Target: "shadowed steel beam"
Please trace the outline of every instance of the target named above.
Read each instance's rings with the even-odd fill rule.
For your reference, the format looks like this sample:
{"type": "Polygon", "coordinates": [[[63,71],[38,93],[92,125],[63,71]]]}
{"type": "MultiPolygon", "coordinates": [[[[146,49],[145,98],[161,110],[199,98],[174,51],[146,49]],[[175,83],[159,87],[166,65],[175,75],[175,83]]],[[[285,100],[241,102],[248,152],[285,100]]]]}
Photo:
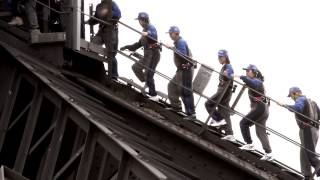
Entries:
{"type": "Polygon", "coordinates": [[[28,116],[27,122],[25,127],[24,132],[19,149],[16,159],[14,167],[14,170],[18,172],[22,172],[24,168],[25,162],[27,158],[29,149],[31,144],[31,142],[35,128],[41,105],[42,97],[42,93],[40,88],[38,84],[37,86],[36,84],[35,91],[32,102],[33,102],[29,113],[28,116]]]}
{"type": "MultiPolygon", "coordinates": [[[[142,164],[135,160],[134,160],[132,161],[131,162],[131,166],[130,170],[132,173],[133,171],[135,175],[142,179],[155,180],[167,180],[170,178],[166,177],[161,177],[161,174],[157,174],[159,173],[155,171],[146,171],[144,166],[142,164]]],[[[140,158],[143,159],[143,157],[140,158]]]]}
{"type": "MultiPolygon", "coordinates": [[[[130,158],[133,163],[140,166],[139,168],[144,169],[145,173],[147,173],[150,175],[147,177],[150,177],[163,180],[168,179],[167,176],[154,166],[148,162],[139,154],[119,137],[118,137],[107,128],[101,124],[97,122],[92,122],[105,134],[102,136],[103,140],[101,141],[108,144],[103,144],[105,148],[109,150],[108,145],[112,145],[114,149],[115,148],[121,148],[130,158]]],[[[113,150],[113,152],[109,151],[112,154],[118,159],[124,162],[127,162],[121,159],[126,158],[123,154],[119,154],[119,150],[118,152],[113,150]]]]}
{"type": "Polygon", "coordinates": [[[40,179],[52,179],[54,173],[54,169],[57,161],[57,159],[61,145],[63,137],[64,132],[66,127],[67,118],[69,110],[70,109],[64,105],[66,104],[63,103],[60,110],[57,120],[57,122],[53,135],[52,140],[49,146],[48,151],[48,155],[46,158],[45,163],[42,174],[40,179]]]}
{"type": "Polygon", "coordinates": [[[121,160],[119,166],[119,168],[117,174],[117,180],[128,180],[129,178],[129,173],[131,172],[139,178],[151,180],[168,179],[165,177],[160,177],[156,175],[156,172],[154,172],[146,171],[145,167],[144,167],[129,154],[125,151],[122,152],[121,160]]]}
{"type": "Polygon", "coordinates": [[[104,171],[107,165],[107,163],[110,157],[108,152],[106,151],[105,151],[103,156],[102,159],[102,163],[100,167],[100,169],[101,169],[99,173],[98,180],[104,180],[104,175],[105,171],[104,171]]]}
{"type": "Polygon", "coordinates": [[[31,106],[33,102],[32,100],[20,113],[13,121],[9,126],[7,129],[8,132],[12,127],[14,127],[14,126],[20,119],[27,111],[31,106]]]}
{"type": "Polygon", "coordinates": [[[13,109],[18,92],[20,84],[21,78],[17,73],[13,73],[13,74],[8,93],[6,98],[6,102],[4,103],[4,107],[3,112],[0,119],[0,153],[5,139],[7,129],[13,109]]]}
{"type": "Polygon", "coordinates": [[[122,154],[118,170],[117,176],[117,180],[126,180],[130,179],[128,178],[130,169],[129,170],[130,166],[130,160],[131,160],[129,155],[124,151],[123,150],[122,154]]]}
{"type": "Polygon", "coordinates": [[[87,180],[89,175],[90,169],[94,155],[96,142],[96,128],[91,125],[90,124],[89,130],[87,134],[84,151],[83,152],[82,154],[80,163],[76,179],[79,180],[87,180]]]}
{"type": "Polygon", "coordinates": [[[54,180],[58,179],[73,163],[77,160],[82,153],[84,149],[84,144],[83,146],[79,148],[79,149],[70,159],[56,174],[53,179],[54,180]]]}
{"type": "Polygon", "coordinates": [[[43,142],[54,129],[56,125],[56,122],[54,122],[49,128],[35,144],[31,147],[29,151],[29,155],[32,154],[35,149],[43,142]]]}

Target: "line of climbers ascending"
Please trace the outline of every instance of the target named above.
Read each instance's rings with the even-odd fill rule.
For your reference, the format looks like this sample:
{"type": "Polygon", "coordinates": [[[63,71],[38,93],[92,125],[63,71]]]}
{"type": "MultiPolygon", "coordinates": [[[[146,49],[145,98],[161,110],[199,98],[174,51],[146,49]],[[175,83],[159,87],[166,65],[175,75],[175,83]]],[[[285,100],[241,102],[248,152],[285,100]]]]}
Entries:
{"type": "MultiPolygon", "coordinates": [[[[270,101],[265,97],[264,78],[262,74],[256,66],[251,64],[245,68],[246,72],[246,76],[236,76],[230,63],[230,59],[226,50],[220,50],[218,53],[218,60],[222,66],[219,79],[219,83],[217,91],[213,96],[206,101],[205,106],[208,112],[211,116],[211,126],[217,126],[226,125],[226,135],[221,139],[235,142],[230,117],[230,111],[226,107],[230,108],[229,104],[232,96],[233,78],[240,78],[249,89],[248,93],[251,104],[251,110],[240,122],[240,127],[243,138],[246,143],[239,149],[252,151],[254,149],[249,128],[256,124],[256,133],[265,151],[265,155],[260,159],[269,161],[273,160],[271,153],[272,152],[266,130],[266,122],[268,118],[270,101]],[[220,96],[223,96],[219,105],[215,104],[220,96]],[[223,91],[227,88],[226,92],[223,91]]],[[[185,120],[196,120],[193,92],[192,91],[192,80],[195,64],[192,60],[192,55],[186,41],[180,35],[180,29],[176,26],[171,26],[168,32],[171,38],[174,42],[174,47],[166,46],[174,50],[174,62],[177,68],[176,73],[170,81],[168,85],[168,96],[173,110],[178,111],[182,111],[181,103],[179,99],[181,97],[185,107],[186,115],[185,120]]],[[[315,154],[315,149],[317,141],[319,125],[309,120],[309,118],[313,119],[317,121],[320,115],[319,109],[316,103],[306,98],[302,93],[300,89],[296,87],[290,88],[288,97],[291,97],[295,101],[295,105],[290,105],[278,104],[292,110],[296,113],[296,117],[300,130],[300,139],[302,144],[300,160],[301,162],[301,170],[306,179],[313,177],[311,170],[312,165],[315,169],[315,173],[320,177],[320,163],[315,154]],[[310,118],[302,117],[299,113],[300,113],[310,118]]],[[[154,76],[155,70],[160,59],[160,55],[161,47],[157,41],[158,40],[156,28],[150,22],[149,15],[144,12],[139,12],[137,19],[144,30],[141,33],[141,37],[138,42],[120,48],[121,51],[126,50],[135,51],[141,47],[144,47],[144,57],[132,66],[133,71],[140,81],[145,82],[145,87],[149,88],[150,99],[157,101],[157,94],[155,89],[154,76]]],[[[117,22],[121,17],[121,11],[116,3],[112,0],[112,21],[106,19],[107,15],[107,2],[103,1],[97,5],[95,17],[107,21],[113,25],[108,25],[100,23],[99,32],[93,40],[94,43],[101,44],[105,43],[109,53],[112,52],[113,61],[114,65],[117,64],[115,57],[118,46],[118,33],[117,22]],[[108,33],[112,33],[111,39],[106,38],[108,33]],[[95,40],[99,37],[99,41],[95,40]]],[[[113,66],[112,73],[114,79],[118,78],[117,67],[113,66]]],[[[88,23],[92,25],[99,23],[90,19],[88,23]]]]}
{"type": "MultiPolygon", "coordinates": [[[[216,93],[206,101],[205,106],[211,118],[211,125],[216,127],[226,125],[226,135],[221,139],[235,142],[230,116],[230,108],[229,104],[232,96],[233,78],[240,78],[249,89],[248,93],[251,104],[251,110],[240,122],[240,127],[243,138],[246,143],[240,149],[252,151],[254,149],[249,128],[256,124],[256,133],[265,151],[265,155],[260,159],[269,161],[273,160],[271,153],[272,152],[266,130],[266,122],[268,118],[270,101],[265,96],[265,90],[263,84],[264,78],[261,73],[255,65],[249,65],[246,69],[246,76],[236,76],[230,63],[230,59],[226,50],[220,50],[218,53],[218,59],[222,67],[220,72],[218,88],[216,93]],[[219,98],[222,97],[218,105],[219,98]]],[[[295,113],[298,126],[300,130],[299,133],[301,144],[300,156],[301,170],[306,179],[312,178],[316,173],[319,179],[320,173],[320,162],[317,158],[315,151],[318,139],[318,134],[320,114],[319,108],[315,102],[307,98],[302,93],[298,87],[290,88],[288,97],[291,97],[295,101],[295,105],[288,105],[277,103],[281,106],[285,107],[295,113]],[[311,166],[315,168],[315,173],[311,174],[311,166]]],[[[168,33],[174,42],[174,47],[168,45],[164,45],[174,51],[174,62],[177,68],[175,75],[170,81],[168,85],[168,97],[173,110],[178,112],[182,111],[181,103],[179,99],[181,97],[185,107],[186,115],[185,120],[196,120],[192,82],[194,68],[196,68],[196,62],[193,61],[191,52],[185,40],[181,38],[179,28],[175,26],[171,26],[168,33]]],[[[158,100],[155,88],[154,77],[155,70],[160,59],[161,46],[157,40],[157,32],[155,27],[150,24],[149,14],[141,11],[136,18],[144,30],[139,33],[143,36],[136,43],[119,48],[123,50],[127,49],[133,52],[143,46],[145,56],[132,66],[132,68],[135,74],[141,82],[146,82],[144,86],[149,88],[150,99],[156,101],[158,100]]],[[[121,17],[121,12],[119,6],[112,0],[112,8],[111,20],[108,16],[108,4],[107,0],[103,0],[96,6],[95,18],[91,18],[84,23],[92,25],[99,24],[99,32],[93,37],[92,42],[99,45],[105,45],[107,50],[107,55],[112,61],[112,78],[117,79],[118,75],[116,54],[118,49],[118,22],[121,17]],[[96,19],[102,20],[102,23],[96,19]]],[[[36,1],[32,0],[21,1],[17,0],[4,0],[5,3],[11,12],[13,17],[8,25],[20,26],[24,24],[21,17],[23,13],[20,7],[24,5],[26,14],[29,24],[31,35],[40,33],[35,9],[36,1]]]]}
{"type": "MultiPolygon", "coordinates": [[[[220,74],[217,92],[210,98],[206,101],[205,106],[212,119],[210,124],[217,127],[226,124],[226,135],[221,139],[235,142],[230,117],[230,108],[229,104],[232,96],[233,78],[240,78],[249,89],[248,93],[251,104],[251,110],[240,122],[240,127],[243,138],[246,143],[239,149],[252,151],[254,149],[249,128],[253,125],[256,125],[256,132],[258,137],[262,144],[265,154],[260,160],[273,160],[271,153],[272,152],[266,130],[266,122],[268,118],[270,101],[265,97],[264,78],[256,66],[251,64],[245,68],[246,72],[246,76],[239,76],[235,75],[226,49],[218,51],[218,60],[222,66],[220,74]],[[219,104],[216,104],[220,96],[223,96],[219,104]]],[[[306,179],[312,178],[314,174],[320,175],[320,161],[316,158],[315,149],[318,138],[318,134],[319,124],[309,120],[319,121],[320,111],[315,102],[305,97],[297,86],[290,88],[288,97],[291,97],[295,101],[295,105],[286,105],[279,103],[279,105],[291,110],[296,114],[296,118],[300,131],[299,133],[302,146],[300,156],[301,170],[306,179]],[[311,166],[315,168],[315,174],[311,173],[311,166]]],[[[166,46],[174,51],[174,62],[177,68],[176,73],[170,81],[168,85],[168,96],[173,110],[178,111],[182,111],[181,103],[179,99],[181,97],[185,107],[186,115],[185,120],[195,120],[196,116],[192,88],[192,80],[194,68],[196,68],[196,64],[192,59],[192,55],[187,43],[180,35],[180,29],[176,26],[171,26],[168,32],[171,38],[174,42],[174,47],[166,46]]],[[[132,66],[132,68],[135,74],[141,82],[146,82],[144,86],[149,88],[150,100],[158,101],[155,88],[154,77],[155,70],[160,59],[160,55],[161,47],[157,41],[157,32],[155,27],[150,24],[149,14],[142,12],[136,17],[143,29],[141,33],[141,37],[138,42],[120,48],[120,50],[127,50],[134,51],[141,47],[144,47],[144,57],[132,66]]],[[[112,0],[112,11],[111,20],[108,16],[108,9],[107,0],[103,0],[96,7],[95,17],[85,22],[91,25],[99,24],[99,30],[91,42],[101,45],[105,44],[107,51],[107,55],[112,61],[112,78],[117,80],[118,76],[116,53],[118,49],[118,22],[121,17],[121,12],[119,6],[112,0]],[[100,19],[106,24],[96,20],[95,18],[100,19]]],[[[34,15],[35,0],[27,0],[30,6],[28,14],[32,32],[39,33],[37,21],[34,15]]],[[[12,10],[14,17],[9,24],[14,25],[22,25],[21,19],[13,8],[12,10]]]]}

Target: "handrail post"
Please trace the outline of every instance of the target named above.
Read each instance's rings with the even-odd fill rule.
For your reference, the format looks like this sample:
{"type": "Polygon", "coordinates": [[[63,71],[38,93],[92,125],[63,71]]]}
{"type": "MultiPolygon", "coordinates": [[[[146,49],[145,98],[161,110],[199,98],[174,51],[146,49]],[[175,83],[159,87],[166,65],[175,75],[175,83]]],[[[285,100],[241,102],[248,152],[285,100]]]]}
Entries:
{"type": "Polygon", "coordinates": [[[222,93],[219,97],[219,98],[215,103],[215,104],[212,109],[213,109],[212,112],[211,111],[209,115],[206,120],[206,121],[202,126],[202,128],[200,132],[199,131],[199,135],[201,135],[206,131],[208,127],[208,123],[210,119],[210,118],[214,112],[216,107],[217,107],[221,104],[220,103],[222,100],[225,94],[230,87],[229,87],[232,81],[232,79],[228,80],[227,84],[224,89],[222,93]]]}
{"type": "MultiPolygon", "coordinates": [[[[94,30],[93,25],[90,25],[90,42],[91,42],[94,36],[94,30]]],[[[89,5],[89,14],[91,18],[94,14],[93,13],[93,5],[91,2],[89,5]]]]}
{"type": "MultiPolygon", "coordinates": [[[[111,49],[110,50],[111,46],[105,48],[107,48],[107,53],[108,69],[108,74],[107,78],[110,82],[112,79],[112,69],[113,65],[112,61],[113,59],[111,58],[114,58],[113,55],[110,55],[115,52],[111,52],[115,50],[111,49]]],[[[112,12],[112,2],[111,0],[107,0],[107,4],[108,12],[112,12]]],[[[113,29],[112,31],[108,31],[109,33],[107,35],[107,39],[112,39],[113,29]]],[[[108,19],[112,19],[112,13],[108,13],[108,19]]],[[[112,47],[113,49],[113,44],[112,47]]],[[[110,28],[109,26],[108,28],[110,28]]]]}
{"type": "MultiPolygon", "coordinates": [[[[243,85],[238,95],[233,103],[231,107],[231,110],[234,110],[235,107],[238,103],[246,88],[247,87],[243,85]]],[[[231,111],[231,115],[234,115],[234,113],[235,112],[231,111]]]]}
{"type": "Polygon", "coordinates": [[[81,22],[81,0],[70,0],[66,1],[61,1],[62,3],[62,8],[63,12],[66,12],[71,10],[71,13],[64,14],[62,20],[64,28],[65,26],[66,36],[66,47],[67,47],[74,50],[80,51],[80,42],[81,22]]]}
{"type": "MultiPolygon", "coordinates": [[[[81,13],[81,19],[80,23],[81,21],[80,29],[81,27],[80,31],[81,29],[80,37],[83,39],[85,39],[85,30],[84,15],[85,17],[84,13],[81,13]]],[[[81,12],[84,12],[84,0],[81,0],[81,12]]]]}
{"type": "Polygon", "coordinates": [[[81,21],[81,14],[79,10],[81,10],[81,0],[72,0],[73,5],[72,22],[71,21],[72,27],[72,49],[80,51],[80,43],[81,21]]]}

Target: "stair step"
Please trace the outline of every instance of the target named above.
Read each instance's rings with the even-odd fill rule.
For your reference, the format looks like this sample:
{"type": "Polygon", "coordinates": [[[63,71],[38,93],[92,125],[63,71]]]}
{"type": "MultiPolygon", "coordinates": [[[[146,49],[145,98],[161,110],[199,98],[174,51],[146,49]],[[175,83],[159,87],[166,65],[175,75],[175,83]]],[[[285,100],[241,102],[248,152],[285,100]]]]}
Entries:
{"type": "Polygon", "coordinates": [[[53,33],[48,33],[34,34],[36,35],[31,34],[31,44],[37,44],[52,43],[65,42],[66,40],[66,33],[64,32],[57,32],[53,33]]]}
{"type": "Polygon", "coordinates": [[[84,39],[81,39],[81,48],[83,48],[92,52],[94,52],[98,54],[104,54],[105,51],[106,53],[106,49],[104,48],[100,45],[99,45],[85,41],[84,39]]]}

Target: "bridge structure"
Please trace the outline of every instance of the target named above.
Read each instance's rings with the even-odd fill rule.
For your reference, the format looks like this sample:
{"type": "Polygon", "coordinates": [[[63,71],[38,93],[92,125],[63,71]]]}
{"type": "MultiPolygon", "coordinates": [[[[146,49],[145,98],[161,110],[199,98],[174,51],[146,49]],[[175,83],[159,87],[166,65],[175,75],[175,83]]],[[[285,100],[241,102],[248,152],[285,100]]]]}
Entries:
{"type": "MultiPolygon", "coordinates": [[[[52,179],[59,180],[150,180],[154,179],[191,180],[233,179],[242,180],[257,179],[276,180],[280,179],[287,180],[302,179],[301,174],[293,169],[277,161],[260,161],[261,153],[241,151],[238,147],[242,144],[219,140],[224,134],[218,129],[210,127],[200,121],[183,121],[184,115],[165,109],[168,105],[166,94],[159,92],[161,102],[155,102],[148,99],[140,86],[126,77],[120,77],[117,82],[108,77],[108,72],[104,68],[104,63],[108,63],[109,59],[103,55],[105,50],[81,38],[81,14],[75,8],[71,8],[71,12],[63,17],[65,23],[69,25],[64,32],[50,32],[45,28],[44,34],[32,38],[26,29],[7,26],[7,13],[1,14],[0,27],[0,136],[0,179],[18,180],[23,179],[48,180],[52,179]]],[[[209,67],[202,66],[197,76],[200,89],[197,93],[201,94],[201,90],[208,81],[209,75],[212,71],[209,67]]],[[[62,3],[62,10],[81,5],[81,1],[71,0],[62,3]]],[[[129,60],[137,61],[137,57],[119,51],[119,54],[129,60]]],[[[50,13],[47,7],[43,6],[43,14],[50,13]]],[[[51,3],[40,1],[46,5],[51,3]]]]}

